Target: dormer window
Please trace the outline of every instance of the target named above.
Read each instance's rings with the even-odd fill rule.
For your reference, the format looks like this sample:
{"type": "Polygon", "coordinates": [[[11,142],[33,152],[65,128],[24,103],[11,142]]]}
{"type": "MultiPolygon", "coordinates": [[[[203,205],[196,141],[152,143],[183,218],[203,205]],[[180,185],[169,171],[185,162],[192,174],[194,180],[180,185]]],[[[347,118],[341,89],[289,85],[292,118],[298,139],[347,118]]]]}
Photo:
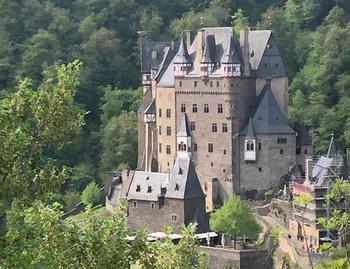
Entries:
{"type": "Polygon", "coordinates": [[[179,191],[179,189],[180,187],[178,183],[176,183],[175,186],[175,191],[179,191]]]}
{"type": "Polygon", "coordinates": [[[147,193],[151,193],[152,191],[152,186],[149,185],[147,191],[147,193]]]}
{"type": "Polygon", "coordinates": [[[183,172],[182,168],[179,168],[178,174],[181,175],[183,174],[183,172]]]}
{"type": "Polygon", "coordinates": [[[141,186],[138,184],[136,188],[136,192],[140,192],[141,190],[141,186]]]}

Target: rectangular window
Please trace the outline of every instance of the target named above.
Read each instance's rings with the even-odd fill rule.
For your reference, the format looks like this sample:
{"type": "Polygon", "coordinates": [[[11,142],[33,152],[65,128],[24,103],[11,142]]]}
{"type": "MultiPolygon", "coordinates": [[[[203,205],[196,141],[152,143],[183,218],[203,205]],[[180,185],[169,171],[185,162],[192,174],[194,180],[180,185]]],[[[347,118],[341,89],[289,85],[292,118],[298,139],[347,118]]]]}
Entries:
{"type": "Polygon", "coordinates": [[[184,113],[186,112],[186,105],[185,104],[181,104],[181,112],[184,113]]]}
{"type": "Polygon", "coordinates": [[[194,148],[194,152],[197,152],[198,148],[197,143],[194,143],[194,147],[192,148],[194,148]]]}
{"type": "Polygon", "coordinates": [[[159,135],[162,135],[162,126],[160,124],[158,129],[159,131],[159,135]]]}
{"type": "Polygon", "coordinates": [[[162,117],[162,110],[163,109],[159,108],[159,117],[162,117]]]}
{"type": "Polygon", "coordinates": [[[227,123],[223,123],[222,127],[222,131],[223,133],[227,133],[228,130],[227,123]]]}
{"type": "Polygon", "coordinates": [[[217,132],[217,123],[212,123],[212,132],[217,132]]]}
{"type": "Polygon", "coordinates": [[[170,154],[169,155],[171,154],[171,146],[170,145],[166,145],[166,154],[170,154]]]}
{"type": "Polygon", "coordinates": [[[182,81],[179,81],[179,85],[181,88],[182,84],[182,81]]]}
{"type": "Polygon", "coordinates": [[[197,81],[194,81],[194,87],[197,87],[197,81]]]}
{"type": "Polygon", "coordinates": [[[166,117],[169,118],[171,117],[171,111],[172,110],[168,109],[166,111],[166,117]]]}
{"type": "Polygon", "coordinates": [[[137,202],[135,200],[133,203],[133,207],[136,208],[137,206],[137,202]]]}
{"type": "Polygon", "coordinates": [[[171,136],[171,127],[167,126],[166,131],[167,136],[171,136]]]}
{"type": "Polygon", "coordinates": [[[163,144],[159,143],[159,153],[162,153],[162,145],[163,144]]]}
{"type": "Polygon", "coordinates": [[[209,113],[209,105],[208,104],[204,104],[204,113],[209,113]]]}
{"type": "Polygon", "coordinates": [[[212,87],[213,86],[213,82],[211,80],[210,82],[210,87],[212,87]]]}
{"type": "Polygon", "coordinates": [[[192,121],[190,123],[190,129],[191,131],[195,131],[196,128],[195,123],[196,122],[192,121]]]}
{"type": "Polygon", "coordinates": [[[223,113],[223,105],[222,104],[218,104],[218,113],[223,113]]]}
{"type": "Polygon", "coordinates": [[[177,222],[177,216],[173,214],[171,216],[171,222],[177,222]]]}
{"type": "Polygon", "coordinates": [[[258,150],[261,151],[262,147],[261,143],[259,141],[258,146],[258,150]]]}
{"type": "Polygon", "coordinates": [[[208,143],[208,151],[209,153],[213,153],[213,144],[212,143],[208,143]]]}
{"type": "Polygon", "coordinates": [[[197,104],[193,104],[192,111],[193,113],[197,113],[197,104]]]}
{"type": "Polygon", "coordinates": [[[216,84],[217,87],[219,87],[219,81],[217,81],[216,84]]]}
{"type": "Polygon", "coordinates": [[[301,148],[297,147],[299,148],[296,148],[296,154],[299,155],[301,154],[301,148]]]}
{"type": "Polygon", "coordinates": [[[153,201],[151,204],[151,209],[154,209],[155,207],[155,203],[153,201]]]}

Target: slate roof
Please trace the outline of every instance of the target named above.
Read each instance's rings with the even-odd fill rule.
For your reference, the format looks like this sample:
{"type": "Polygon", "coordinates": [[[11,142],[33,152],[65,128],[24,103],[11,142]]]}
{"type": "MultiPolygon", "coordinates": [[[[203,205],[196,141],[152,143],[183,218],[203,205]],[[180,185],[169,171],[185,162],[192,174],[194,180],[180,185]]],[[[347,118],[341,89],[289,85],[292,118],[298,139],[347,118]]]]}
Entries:
{"type": "Polygon", "coordinates": [[[238,52],[236,52],[236,49],[235,49],[233,37],[230,37],[229,40],[229,42],[226,48],[222,58],[221,61],[223,63],[228,63],[239,64],[240,62],[239,55],[238,57],[238,52]]]}
{"type": "Polygon", "coordinates": [[[141,72],[151,72],[151,69],[158,69],[163,60],[165,53],[165,48],[174,46],[174,50],[175,48],[177,51],[178,44],[179,46],[178,42],[159,42],[147,41],[143,41],[141,44],[141,72]],[[155,56],[157,57],[153,58],[152,57],[152,51],[154,51],[156,55],[155,56]]]}
{"type": "Polygon", "coordinates": [[[128,191],[127,198],[130,200],[157,201],[160,196],[167,198],[184,199],[200,198],[206,197],[202,189],[196,172],[193,163],[189,157],[177,157],[174,165],[171,169],[169,173],[135,171],[128,191]],[[166,189],[165,195],[161,192],[163,187],[166,189]]]}
{"type": "Polygon", "coordinates": [[[188,53],[186,44],[182,38],[181,41],[181,42],[178,50],[174,58],[173,62],[176,63],[188,63],[190,62],[190,58],[188,53]]]}
{"type": "Polygon", "coordinates": [[[161,188],[168,186],[169,177],[168,173],[149,172],[143,171],[136,171],[132,179],[127,195],[128,199],[140,200],[149,201],[157,201],[159,196],[161,195],[161,188]]]}
{"type": "Polygon", "coordinates": [[[250,138],[254,139],[255,137],[254,128],[252,123],[252,119],[250,117],[247,129],[247,133],[246,137],[249,138],[250,138]]]}
{"type": "Polygon", "coordinates": [[[248,36],[249,50],[251,53],[250,61],[251,65],[252,70],[257,70],[259,66],[266,47],[268,41],[271,35],[271,31],[269,30],[260,30],[256,31],[249,31],[248,36]]]}
{"type": "MultiPolygon", "coordinates": [[[[252,120],[252,125],[254,126],[254,130],[255,134],[292,134],[296,132],[289,126],[286,118],[282,112],[272,92],[270,85],[265,85],[264,89],[262,92],[262,97],[257,109],[252,120]]],[[[248,124],[241,132],[241,134],[247,134],[248,124]]]]}
{"type": "Polygon", "coordinates": [[[202,63],[210,63],[215,62],[212,60],[216,57],[213,55],[211,55],[215,53],[215,49],[214,51],[213,46],[214,45],[210,46],[210,40],[209,36],[207,36],[206,41],[204,45],[204,49],[203,56],[201,60],[202,63]]]}
{"type": "Polygon", "coordinates": [[[182,116],[179,129],[177,133],[177,136],[184,137],[186,137],[190,136],[190,132],[189,130],[187,118],[187,114],[185,112],[182,116]]]}
{"type": "Polygon", "coordinates": [[[189,157],[177,157],[175,163],[170,172],[170,179],[169,184],[167,188],[166,197],[171,198],[184,199],[188,199],[206,197],[202,189],[196,172],[193,163],[189,157]]]}
{"type": "Polygon", "coordinates": [[[144,114],[156,114],[156,104],[155,99],[153,99],[150,105],[144,110],[144,114]]]}

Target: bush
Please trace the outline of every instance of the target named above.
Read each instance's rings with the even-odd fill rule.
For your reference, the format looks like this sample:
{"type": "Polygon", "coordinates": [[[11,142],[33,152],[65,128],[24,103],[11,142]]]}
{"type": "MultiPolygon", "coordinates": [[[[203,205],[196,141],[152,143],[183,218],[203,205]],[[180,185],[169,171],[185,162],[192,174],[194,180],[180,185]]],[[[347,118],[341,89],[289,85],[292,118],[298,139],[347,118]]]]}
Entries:
{"type": "Polygon", "coordinates": [[[66,212],[72,210],[80,201],[81,203],[81,195],[77,192],[73,192],[67,192],[63,197],[65,206],[65,210],[66,212]]]}
{"type": "Polygon", "coordinates": [[[81,198],[85,205],[89,205],[90,204],[94,205],[100,202],[101,193],[100,189],[96,183],[95,182],[91,182],[90,185],[89,183],[83,192],[81,198]]]}

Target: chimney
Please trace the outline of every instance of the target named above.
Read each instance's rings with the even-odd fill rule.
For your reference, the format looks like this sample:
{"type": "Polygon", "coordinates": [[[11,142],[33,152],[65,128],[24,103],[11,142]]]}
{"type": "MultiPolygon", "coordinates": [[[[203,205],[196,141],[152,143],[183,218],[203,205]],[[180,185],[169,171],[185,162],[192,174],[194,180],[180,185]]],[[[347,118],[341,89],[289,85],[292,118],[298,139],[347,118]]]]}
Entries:
{"type": "Polygon", "coordinates": [[[204,38],[204,29],[200,29],[198,32],[196,40],[196,56],[194,65],[195,73],[200,74],[200,64],[203,56],[204,38]]]}
{"type": "Polygon", "coordinates": [[[189,29],[186,33],[186,41],[187,49],[189,49],[192,44],[194,40],[194,31],[190,30],[189,29]]]}
{"type": "Polygon", "coordinates": [[[243,71],[243,75],[248,76],[250,75],[250,54],[248,38],[249,30],[250,29],[246,28],[245,29],[240,31],[240,44],[242,52],[243,62],[244,67],[243,71]]]}
{"type": "Polygon", "coordinates": [[[307,158],[306,161],[305,168],[306,172],[305,177],[305,181],[309,182],[310,184],[311,182],[312,176],[313,164],[313,160],[309,158],[307,158]]]}
{"type": "Polygon", "coordinates": [[[171,49],[173,52],[175,48],[175,44],[174,41],[171,41],[171,49]]]}

